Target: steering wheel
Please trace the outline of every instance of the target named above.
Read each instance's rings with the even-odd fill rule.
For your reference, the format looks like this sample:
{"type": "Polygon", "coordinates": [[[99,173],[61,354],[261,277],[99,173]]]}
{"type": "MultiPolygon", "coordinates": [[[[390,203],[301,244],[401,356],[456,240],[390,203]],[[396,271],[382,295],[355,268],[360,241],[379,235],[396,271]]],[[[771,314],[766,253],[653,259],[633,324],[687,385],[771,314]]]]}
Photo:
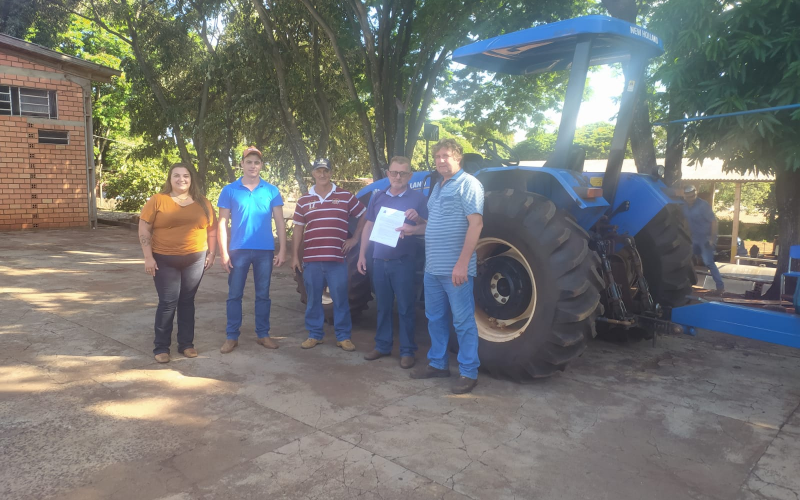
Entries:
{"type": "Polygon", "coordinates": [[[493,159],[500,162],[506,166],[515,166],[519,165],[520,159],[519,157],[512,148],[502,141],[495,139],[487,139],[484,143],[483,147],[487,155],[493,159]],[[498,147],[505,155],[505,157],[500,154],[498,147]]]}

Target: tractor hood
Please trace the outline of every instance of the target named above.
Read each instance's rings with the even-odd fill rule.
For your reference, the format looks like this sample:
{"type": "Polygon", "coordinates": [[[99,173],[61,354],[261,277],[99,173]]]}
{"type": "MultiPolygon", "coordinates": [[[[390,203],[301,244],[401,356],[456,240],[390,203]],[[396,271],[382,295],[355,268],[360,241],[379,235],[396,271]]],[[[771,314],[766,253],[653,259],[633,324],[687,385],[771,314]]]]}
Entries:
{"type": "Polygon", "coordinates": [[[614,18],[603,16],[585,16],[539,26],[474,43],[457,49],[452,57],[455,62],[499,73],[516,74],[530,74],[569,69],[578,42],[591,40],[590,65],[608,64],[627,60],[633,51],[641,51],[648,58],[663,54],[663,43],[657,36],[636,25],[614,18]]]}

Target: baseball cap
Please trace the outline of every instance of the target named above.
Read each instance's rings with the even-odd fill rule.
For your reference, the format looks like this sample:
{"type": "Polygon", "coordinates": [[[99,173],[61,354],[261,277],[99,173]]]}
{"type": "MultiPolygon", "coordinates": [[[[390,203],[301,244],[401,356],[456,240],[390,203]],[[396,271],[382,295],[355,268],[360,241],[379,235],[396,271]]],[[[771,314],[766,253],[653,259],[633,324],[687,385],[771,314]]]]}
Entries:
{"type": "Polygon", "coordinates": [[[319,168],[325,168],[329,170],[333,169],[332,168],[332,163],[329,159],[325,158],[316,159],[312,166],[312,170],[319,168]]]}
{"type": "Polygon", "coordinates": [[[696,191],[696,187],[693,185],[687,185],[684,189],[684,193],[687,194],[691,193],[696,191]]]}
{"type": "Polygon", "coordinates": [[[243,151],[242,155],[242,159],[245,159],[248,155],[252,154],[256,154],[261,158],[262,158],[262,154],[256,147],[250,146],[243,151]]]}

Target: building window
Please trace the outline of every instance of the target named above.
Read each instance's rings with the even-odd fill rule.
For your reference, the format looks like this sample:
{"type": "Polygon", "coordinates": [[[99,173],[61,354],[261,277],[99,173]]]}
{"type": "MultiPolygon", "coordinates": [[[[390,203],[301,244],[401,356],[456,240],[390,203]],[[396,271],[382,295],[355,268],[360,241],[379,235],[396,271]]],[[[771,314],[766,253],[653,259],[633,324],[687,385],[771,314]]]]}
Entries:
{"type": "Polygon", "coordinates": [[[38,129],[38,143],[43,144],[69,144],[69,132],[60,130],[46,130],[38,129]]]}
{"type": "Polygon", "coordinates": [[[0,86],[0,115],[26,116],[39,117],[54,119],[58,118],[56,92],[47,90],[18,87],[4,86],[0,86]]]}
{"type": "Polygon", "coordinates": [[[0,86],[0,115],[11,115],[11,94],[9,86],[0,86]]]}

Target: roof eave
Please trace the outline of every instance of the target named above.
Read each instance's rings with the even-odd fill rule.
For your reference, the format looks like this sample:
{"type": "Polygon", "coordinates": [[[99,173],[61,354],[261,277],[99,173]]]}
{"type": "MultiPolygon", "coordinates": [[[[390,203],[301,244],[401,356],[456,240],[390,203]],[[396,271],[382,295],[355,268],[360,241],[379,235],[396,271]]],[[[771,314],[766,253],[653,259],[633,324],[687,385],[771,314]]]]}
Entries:
{"type": "Polygon", "coordinates": [[[121,71],[60,53],[35,44],[6,35],[0,33],[0,48],[6,48],[33,62],[38,62],[53,68],[78,75],[94,81],[109,83],[112,77],[122,75],[121,71]]]}

